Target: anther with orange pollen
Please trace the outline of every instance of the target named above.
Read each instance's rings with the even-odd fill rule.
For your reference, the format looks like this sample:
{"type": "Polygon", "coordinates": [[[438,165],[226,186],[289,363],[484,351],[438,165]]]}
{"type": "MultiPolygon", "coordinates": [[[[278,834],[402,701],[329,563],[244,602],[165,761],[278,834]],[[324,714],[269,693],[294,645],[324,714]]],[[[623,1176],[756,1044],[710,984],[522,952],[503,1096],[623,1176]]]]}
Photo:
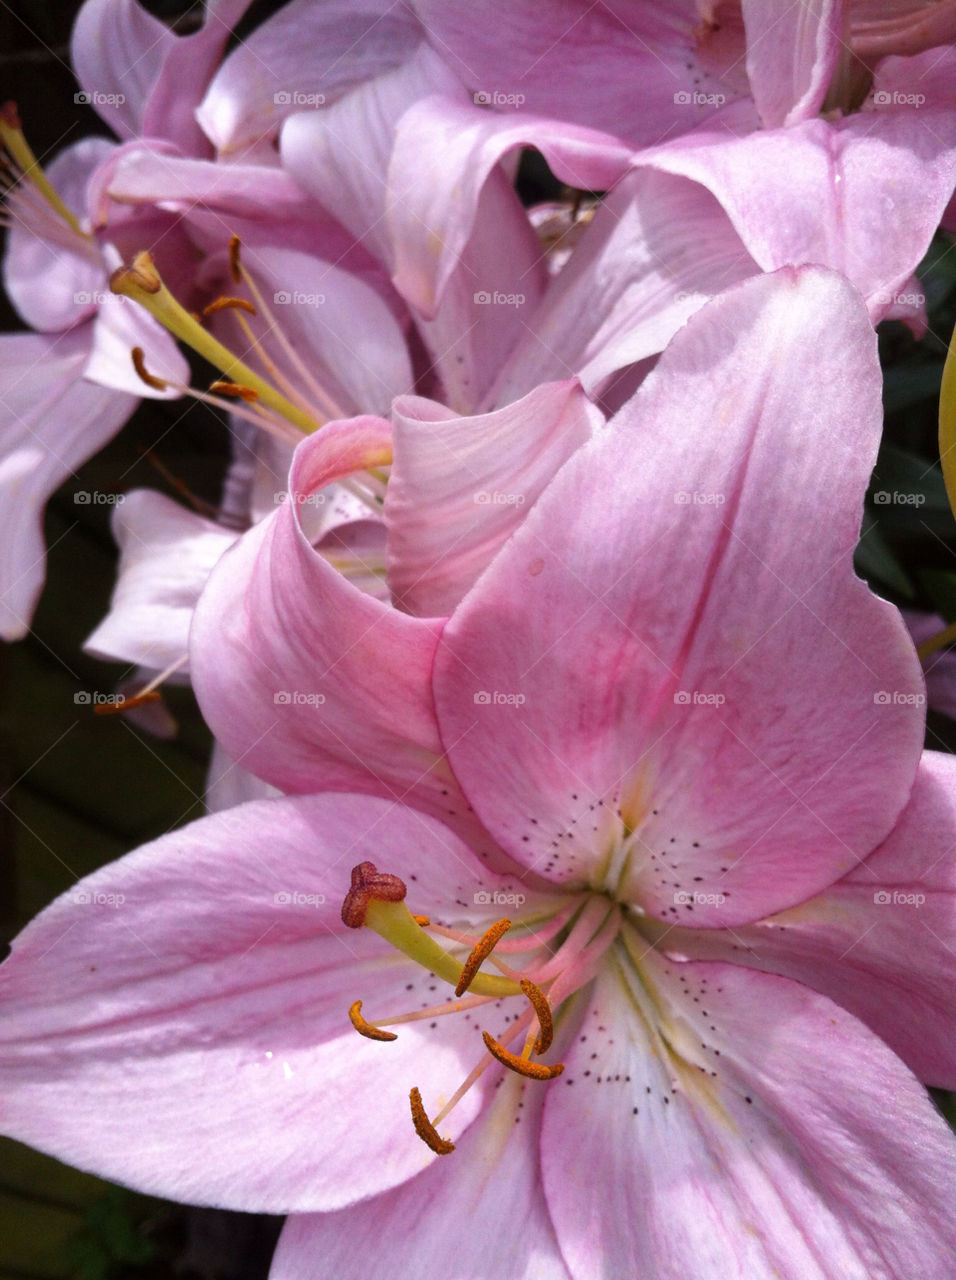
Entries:
{"type": "Polygon", "coordinates": [[[355,1000],[347,1013],[354,1028],[368,1039],[388,1042],[398,1037],[384,1027],[450,1014],[512,996],[524,996],[531,1007],[510,1031],[512,1037],[519,1029],[529,1028],[521,1054],[514,1054],[486,1031],[482,1035],[489,1057],[484,1057],[433,1121],[429,1119],[418,1088],[410,1090],[410,1106],[416,1134],[438,1155],[450,1154],[455,1144],[441,1137],[436,1128],[493,1060],[527,1079],[547,1081],[556,1077],[565,1069],[562,1063],[547,1065],[530,1060],[532,1055],[546,1052],[553,1040],[553,1018],[546,994],[537,984],[517,973],[491,954],[512,923],[507,918],[495,922],[475,943],[463,965],[425,932],[429,917],[414,916],[405,905],[406,885],[398,876],[379,871],[371,861],[365,861],[353,867],[350,887],[342,906],[342,920],[349,928],[369,927],[426,970],[454,986],[455,999],[438,1006],[370,1022],[362,1014],[362,1001],[355,1000]],[[489,958],[503,974],[489,974],[480,967],[489,958]]]}

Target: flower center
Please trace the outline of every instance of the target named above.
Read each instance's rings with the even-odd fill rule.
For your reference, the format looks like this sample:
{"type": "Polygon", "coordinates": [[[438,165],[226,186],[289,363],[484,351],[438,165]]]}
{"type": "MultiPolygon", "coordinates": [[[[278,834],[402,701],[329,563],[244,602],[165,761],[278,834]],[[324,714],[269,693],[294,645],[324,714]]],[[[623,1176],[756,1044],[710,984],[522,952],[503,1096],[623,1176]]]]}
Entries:
{"type": "Polygon", "coordinates": [[[550,1081],[564,1071],[562,1062],[549,1065],[535,1060],[550,1049],[554,1031],[554,1011],[593,976],[598,962],[619,932],[622,909],[603,896],[584,893],[565,894],[551,918],[520,921],[511,938],[512,920],[496,920],[479,936],[431,923],[427,917],[413,915],[405,904],[406,886],[398,876],[379,872],[370,861],[352,868],[352,884],[341,909],[343,922],[351,928],[370,927],[405,955],[454,987],[454,998],[435,1007],[368,1020],[362,1015],[362,1001],[356,1000],[349,1009],[349,1017],[357,1032],[379,1042],[398,1038],[386,1027],[458,1013],[509,998],[519,998],[524,1006],[499,1041],[487,1031],[481,1032],[486,1052],[433,1121],[429,1119],[417,1087],[410,1091],[411,1116],[418,1136],[437,1154],[450,1154],[455,1145],[438,1134],[437,1127],[493,1061],[530,1080],[550,1081]],[[444,949],[427,930],[471,949],[462,961],[444,949]],[[522,953],[527,961],[520,970],[509,965],[501,955],[522,953]],[[524,1042],[518,1053],[506,1047],[523,1032],[524,1042]],[[491,974],[483,967],[487,961],[500,972],[491,974]],[[556,938],[560,943],[556,950],[548,945],[556,938]]]}

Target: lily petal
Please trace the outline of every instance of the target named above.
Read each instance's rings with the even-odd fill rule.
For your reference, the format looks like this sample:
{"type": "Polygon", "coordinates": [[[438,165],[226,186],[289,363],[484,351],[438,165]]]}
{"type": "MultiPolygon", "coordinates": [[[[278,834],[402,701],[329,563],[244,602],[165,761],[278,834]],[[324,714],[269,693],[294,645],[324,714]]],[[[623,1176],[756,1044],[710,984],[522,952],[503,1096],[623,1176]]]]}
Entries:
{"type": "Polygon", "coordinates": [[[759,277],[707,304],[679,333],[637,393],[598,436],[570,460],[445,627],[436,660],[435,691],[441,729],[453,770],[482,821],[512,856],[555,880],[605,887],[669,921],[729,926],[793,904],[831,884],[886,837],[908,798],[923,742],[922,677],[901,616],[854,577],[851,560],[882,418],[875,336],[856,292],[834,273],[808,268],[759,277]],[[827,476],[828,521],[818,525],[821,476],[827,476]],[[815,521],[811,542],[791,534],[815,521]]]}
{"type": "Polygon", "coordinates": [[[693,128],[722,105],[748,92],[743,65],[744,44],[741,23],[701,23],[698,5],[691,0],[661,0],[654,4],[625,0],[591,6],[570,6],[561,0],[479,0],[468,5],[450,5],[439,0],[414,0],[428,39],[481,101],[494,103],[494,95],[507,106],[609,132],[638,147],[656,144],[672,132],[693,128]]]}
{"type": "Polygon", "coordinates": [[[388,537],[388,580],[394,601],[405,611],[420,617],[449,615],[521,521],[562,464],[589,439],[603,418],[576,381],[540,385],[517,403],[488,414],[464,418],[435,402],[415,397],[400,397],[393,405],[394,461],[384,508],[388,537]]]}
{"type": "Polygon", "coordinates": [[[125,495],[125,501],[116,507],[112,523],[114,536],[120,547],[120,564],[109,612],[86,641],[84,649],[106,660],[128,662],[161,671],[187,653],[189,628],[196,603],[214,565],[237,535],[186,509],[164,495],[148,490],[137,490],[125,495]]]}
{"type": "Polygon", "coordinates": [[[825,892],[796,907],[730,933],[680,929],[668,934],[663,944],[692,957],[719,958],[793,978],[836,1001],[879,1034],[924,1082],[946,1088],[956,1086],[956,1053],[951,1032],[956,1006],[956,884],[950,835],[956,804],[956,758],[934,752],[925,752],[909,803],[888,838],[868,859],[825,892]]]}
{"type": "Polygon", "coordinates": [[[196,112],[199,123],[220,153],[241,151],[277,131],[285,117],[308,106],[320,110],[357,84],[399,64],[421,43],[420,27],[411,14],[388,0],[363,0],[357,5],[350,0],[293,0],[262,24],[227,57],[196,112]]]}
{"type": "Polygon", "coordinates": [[[399,798],[410,789],[445,809],[439,793],[455,785],[442,778],[441,749],[428,689],[439,624],[411,618],[372,598],[350,583],[315,550],[305,528],[309,497],[340,478],[389,458],[391,445],[388,423],[369,417],[330,424],[297,448],[289,483],[290,501],[243,537],[220,561],[198,603],[191,638],[191,667],[195,689],[206,720],[228,753],[251,771],[287,791],[304,792],[324,788],[370,791],[399,798]]]}
{"type": "Polygon", "coordinates": [[[144,110],[150,95],[160,78],[165,61],[179,40],[168,26],[144,10],[137,0],[87,0],[78,13],[71,36],[70,60],[82,89],[89,95],[97,111],[121,139],[142,135],[144,110]]]}
{"type": "Polygon", "coordinates": [[[561,1256],[539,1181],[538,1143],[546,1091],[537,1082],[525,1086],[516,1075],[506,1077],[490,1095],[490,1103],[458,1141],[452,1159],[438,1161],[403,1187],[332,1214],[292,1216],[282,1232],[269,1280],[314,1280],[317,1262],[342,1280],[365,1280],[374,1270],[392,1276],[428,1275],[437,1278],[454,1275],[455,1280],[487,1280],[490,1265],[499,1272],[506,1267],[509,1280],[571,1280],[561,1256]],[[489,1241],[493,1241],[496,1264],[490,1264],[489,1241]]]}
{"type": "Polygon", "coordinates": [[[948,1195],[956,1169],[951,1134],[916,1080],[878,1038],[838,1006],[788,980],[717,964],[670,964],[643,957],[640,981],[629,961],[599,978],[561,1081],[547,1091],[542,1137],[543,1185],[558,1239],[572,1275],[691,1275],[708,1280],[744,1275],[750,1280],[889,1280],[910,1273],[945,1280],[956,1241],[948,1195]],[[637,1009],[662,1027],[652,1040],[637,1009]]]}
{"type": "Polygon", "coordinates": [[[924,254],[950,198],[956,176],[956,117],[950,110],[912,109],[875,113],[857,113],[834,123],[815,119],[781,130],[756,131],[740,138],[712,130],[647,153],[639,161],[700,182],[715,195],[760,268],[769,272],[788,264],[818,263],[841,271],[866,298],[874,324],[882,319],[924,254]]]}
{"type": "Polygon", "coordinates": [[[567,263],[549,287],[499,374],[488,400],[499,405],[523,394],[539,381],[577,374],[588,393],[596,394],[616,371],[660,352],[686,319],[712,296],[758,272],[757,264],[715,198],[698,183],[647,170],[628,175],[603,201],[567,263]]]}
{"type": "Polygon", "coordinates": [[[747,40],[747,70],[752,92],[764,125],[768,128],[786,127],[816,115],[823,104],[839,55],[842,32],[843,0],[815,0],[795,5],[786,0],[743,0],[742,7],[747,40]]]}
{"type": "MultiPolygon", "coordinates": [[[[352,864],[371,855],[408,884],[412,910],[441,913],[473,883],[496,886],[468,849],[437,823],[388,803],[348,795],[258,801],[207,817],[153,842],[80,882],[37,917],[14,942],[12,955],[0,969],[0,1129],[82,1168],[169,1198],[271,1212],[335,1209],[403,1182],[435,1159],[411,1129],[407,1092],[415,1084],[430,1098],[455,1087],[484,1053],[474,1022],[453,1018],[411,1024],[387,1047],[356,1036],[346,1015],[350,1002],[362,997],[369,1018],[392,1016],[443,1001],[450,989],[370,933],[347,930],[339,916],[352,864]]],[[[480,1109],[483,1089],[478,1087],[456,1108],[448,1127],[455,1138],[480,1109]]]]}
{"type": "Polygon", "coordinates": [[[529,145],[542,153],[558,180],[581,190],[609,190],[626,170],[631,150],[609,135],[535,116],[497,114],[453,98],[432,96],[411,106],[398,123],[391,166],[389,216],[395,239],[395,284],[404,297],[422,313],[432,316],[444,289],[475,228],[475,218],[483,186],[503,158],[516,149],[529,145]],[[433,238],[422,234],[422,226],[441,229],[437,251],[433,238]]]}
{"type": "Polygon", "coordinates": [[[82,377],[90,352],[91,328],[86,324],[58,337],[36,334],[5,335],[0,342],[3,393],[0,399],[0,522],[2,526],[0,570],[0,636],[11,641],[26,635],[44,579],[43,511],[48,498],[79,465],[104,445],[128,418],[138,402],[133,396],[96,386],[82,377]]]}

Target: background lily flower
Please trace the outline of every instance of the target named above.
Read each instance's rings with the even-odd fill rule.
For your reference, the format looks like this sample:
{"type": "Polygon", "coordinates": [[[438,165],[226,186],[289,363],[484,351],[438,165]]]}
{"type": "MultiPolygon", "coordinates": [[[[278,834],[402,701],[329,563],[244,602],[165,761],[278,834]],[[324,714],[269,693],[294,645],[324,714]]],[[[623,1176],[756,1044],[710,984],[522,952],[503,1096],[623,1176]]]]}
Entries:
{"type": "MultiPolygon", "coordinates": [[[[490,0],[464,7],[428,0],[413,3],[431,42],[480,101],[539,113],[603,129],[638,146],[652,146],[690,130],[737,103],[753,102],[752,114],[767,128],[785,127],[815,116],[825,105],[855,105],[866,93],[872,69],[887,55],[911,55],[951,43],[956,35],[956,6],[950,0],[934,3],[923,0],[818,0],[793,6],[785,0],[630,0],[596,7],[556,0],[503,4],[490,0]]],[[[919,73],[915,70],[909,84],[917,91],[919,73]]]]}
{"type": "Polygon", "coordinates": [[[134,345],[143,349],[156,373],[178,383],[188,377],[187,366],[172,339],[149,316],[109,293],[110,255],[118,251],[95,240],[86,215],[87,183],[111,147],[104,139],[87,139],[59,155],[48,168],[49,183],[64,204],[60,210],[36,186],[37,170],[28,171],[7,198],[6,210],[10,223],[3,261],[4,284],[23,319],[40,331],[0,337],[0,360],[5,372],[0,420],[0,521],[7,530],[0,572],[0,637],[17,640],[26,634],[44,581],[43,509],[52,492],[123,425],[143,396],[166,397],[176,393],[147,388],[137,378],[128,354],[134,345]]]}
{"type": "Polygon", "coordinates": [[[874,335],[861,298],[837,275],[812,268],[757,278],[711,303],[689,322],[629,404],[566,464],[442,628],[417,709],[387,670],[376,692],[399,716],[432,719],[457,783],[512,868],[499,876],[483,865],[488,851],[414,809],[370,796],[316,795],[257,802],[200,820],[84,880],[26,929],[0,972],[0,1121],[6,1131],[85,1167],[171,1196],[293,1212],[273,1273],[297,1280],[331,1255],[351,1274],[425,1257],[437,1276],[479,1275],[489,1259],[515,1276],[686,1272],[723,1277],[742,1264],[755,1277],[946,1275],[956,1240],[948,1206],[956,1146],[910,1068],[946,1085],[956,1082],[952,1029],[954,944],[952,761],[921,752],[922,679],[901,617],[853,576],[850,560],[881,413],[874,335]],[[516,1048],[533,1019],[523,996],[445,1001],[442,981],[368,930],[345,929],[338,906],[349,868],[372,853],[461,957],[508,900],[516,929],[499,946],[511,973],[529,974],[554,1008],[559,1079],[515,1077],[482,1051],[479,1029],[516,1048]],[[881,938],[841,972],[832,912],[844,900],[862,925],[880,928],[879,900],[860,914],[838,882],[869,874],[879,892],[931,873],[935,911],[920,950],[902,948],[907,923],[887,912],[881,938]],[[411,1131],[406,1091],[419,1087],[430,1116],[477,1064],[483,1071],[439,1125],[458,1149],[437,1157],[411,1131]],[[711,942],[794,922],[798,939],[758,956],[703,958],[711,942]],[[355,1038],[343,1011],[359,997],[371,1021],[398,1027],[394,1045],[355,1038]],[[447,1209],[457,1202],[481,1225],[520,1209],[519,1224],[471,1242],[447,1209]],[[807,544],[793,533],[816,510],[821,474],[835,491],[831,517],[807,544]],[[915,975],[920,999],[892,998],[887,989],[915,975]]]}

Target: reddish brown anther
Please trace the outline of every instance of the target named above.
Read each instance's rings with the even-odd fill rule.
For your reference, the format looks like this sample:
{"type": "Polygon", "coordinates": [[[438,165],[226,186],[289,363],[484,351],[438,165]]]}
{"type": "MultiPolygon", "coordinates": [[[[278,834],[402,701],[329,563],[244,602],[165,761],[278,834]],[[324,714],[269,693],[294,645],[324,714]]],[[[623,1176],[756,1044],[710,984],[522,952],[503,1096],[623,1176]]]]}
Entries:
{"type": "Polygon", "coordinates": [[[21,122],[18,111],[17,105],[13,100],[9,100],[0,105],[0,119],[11,128],[17,130],[22,130],[21,122]]]}
{"type": "Polygon", "coordinates": [[[465,993],[477,974],[481,965],[490,954],[503,935],[512,926],[509,918],[503,918],[490,927],[475,946],[464,963],[459,981],[455,989],[455,995],[460,996],[465,993]]]}
{"type": "Polygon", "coordinates": [[[527,1078],[541,1080],[550,1080],[563,1073],[564,1063],[558,1063],[551,1066],[532,1062],[507,1050],[485,1030],[482,1035],[487,1049],[500,1063],[519,1074],[527,1078]]]}
{"type": "Polygon", "coordinates": [[[206,306],[203,311],[203,316],[207,318],[223,310],[231,309],[244,311],[252,315],[257,315],[256,306],[246,299],[230,296],[221,296],[206,306]]]}
{"type": "Polygon", "coordinates": [[[440,1155],[451,1154],[455,1149],[455,1144],[448,1140],[442,1139],[429,1119],[423,1105],[420,1092],[416,1086],[410,1090],[410,1104],[414,1127],[418,1135],[432,1151],[440,1155]]]}
{"type": "Polygon", "coordinates": [[[234,382],[221,380],[210,385],[210,392],[238,398],[250,403],[254,403],[259,400],[259,393],[254,389],[234,382]]]}
{"type": "Polygon", "coordinates": [[[147,385],[156,390],[165,391],[168,387],[168,383],[162,379],[150,374],[145,365],[143,349],[139,347],[132,347],[131,356],[135,371],[140,379],[147,385]]]}
{"type": "Polygon", "coordinates": [[[361,1014],[362,1001],[357,1000],[349,1007],[348,1015],[355,1030],[368,1039],[383,1042],[393,1041],[397,1039],[397,1035],[369,1023],[361,1014]]]}
{"type": "Polygon", "coordinates": [[[345,925],[351,928],[359,928],[364,925],[366,911],[372,899],[393,903],[404,901],[407,891],[405,883],[397,876],[387,873],[380,873],[371,861],[365,861],[353,867],[351,874],[351,885],[342,906],[341,917],[345,925]]]}
{"type": "Polygon", "coordinates": [[[544,994],[539,987],[528,979],[520,979],[520,985],[522,990],[531,1003],[539,1022],[539,1032],[534,1047],[534,1052],[539,1055],[547,1051],[553,1040],[553,1019],[550,1007],[544,994]]]}
{"type": "Polygon", "coordinates": [[[159,690],[148,690],[140,693],[123,698],[115,702],[107,703],[99,703],[93,706],[94,714],[103,716],[116,715],[150,703],[159,701],[161,697],[159,690]]]}
{"type": "Polygon", "coordinates": [[[238,235],[233,234],[230,239],[229,249],[230,267],[230,271],[233,281],[238,284],[242,282],[241,253],[241,241],[238,235]]]}

